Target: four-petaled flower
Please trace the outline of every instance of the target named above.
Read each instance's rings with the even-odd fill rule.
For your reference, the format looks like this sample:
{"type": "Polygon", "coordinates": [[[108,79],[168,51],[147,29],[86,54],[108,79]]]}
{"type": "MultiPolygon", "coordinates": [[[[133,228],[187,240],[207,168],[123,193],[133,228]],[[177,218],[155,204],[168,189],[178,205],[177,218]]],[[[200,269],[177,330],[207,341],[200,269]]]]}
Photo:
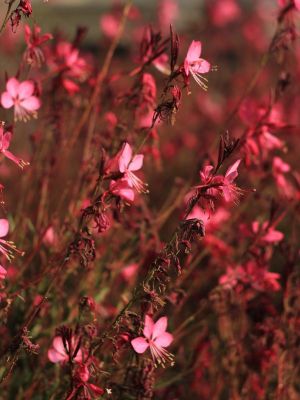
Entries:
{"type": "Polygon", "coordinates": [[[145,318],[144,327],[143,331],[144,337],[138,337],[132,340],[131,344],[137,353],[142,354],[149,348],[154,362],[158,361],[158,364],[164,365],[166,361],[173,362],[173,355],[168,352],[165,348],[171,344],[173,340],[173,335],[167,332],[166,333],[167,323],[167,317],[162,317],[155,323],[149,315],[146,315],[145,318]]]}
{"type": "Polygon", "coordinates": [[[205,82],[207,82],[206,78],[201,75],[207,73],[211,70],[211,66],[209,62],[201,58],[200,58],[202,46],[200,41],[192,41],[187,53],[186,57],[184,61],[184,70],[187,77],[191,74],[200,87],[207,91],[207,86],[205,82]]]}
{"type": "Polygon", "coordinates": [[[26,121],[30,119],[31,116],[36,117],[37,115],[36,111],[40,108],[41,104],[39,99],[33,95],[34,91],[34,82],[26,80],[20,83],[16,78],[12,77],[7,82],[6,86],[6,90],[1,96],[1,103],[4,108],[8,109],[14,106],[14,110],[15,120],[22,120],[26,121]]]}

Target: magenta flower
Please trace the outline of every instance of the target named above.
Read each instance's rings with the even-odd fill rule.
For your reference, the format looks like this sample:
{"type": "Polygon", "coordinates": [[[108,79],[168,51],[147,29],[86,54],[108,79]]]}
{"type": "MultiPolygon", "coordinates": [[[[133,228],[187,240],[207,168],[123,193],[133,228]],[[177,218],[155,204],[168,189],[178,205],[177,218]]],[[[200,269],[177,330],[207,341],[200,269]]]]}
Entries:
{"type": "Polygon", "coordinates": [[[132,340],[131,343],[134,349],[137,353],[142,354],[149,348],[154,362],[158,361],[157,362],[163,366],[167,360],[173,363],[173,355],[166,351],[164,347],[168,347],[172,343],[173,339],[173,335],[167,332],[166,333],[167,323],[167,317],[162,317],[155,323],[149,315],[146,315],[145,318],[143,334],[144,334],[144,337],[138,337],[132,340]]]}
{"type": "Polygon", "coordinates": [[[83,354],[80,348],[78,339],[72,336],[71,342],[71,346],[69,346],[69,343],[66,339],[65,342],[61,336],[57,336],[53,339],[52,346],[48,351],[48,357],[51,362],[56,363],[64,363],[69,362],[70,359],[78,363],[82,362],[83,354]]]}
{"type": "Polygon", "coordinates": [[[37,116],[36,111],[40,108],[41,104],[39,99],[33,95],[34,91],[34,83],[30,81],[26,81],[20,82],[14,77],[8,80],[6,86],[6,90],[1,96],[1,103],[4,108],[8,109],[14,106],[15,108],[14,112],[15,120],[19,120],[28,121],[32,115],[35,119],[37,116]]]}
{"type": "Polygon", "coordinates": [[[129,186],[135,188],[139,192],[147,192],[146,185],[132,172],[138,170],[142,168],[144,155],[138,154],[133,157],[132,152],[131,146],[127,143],[125,143],[121,151],[119,158],[119,171],[124,174],[129,186]]]}
{"type": "Polygon", "coordinates": [[[17,157],[8,150],[12,136],[12,132],[5,132],[4,134],[4,127],[3,129],[4,124],[3,123],[1,127],[0,125],[0,152],[6,157],[15,163],[21,168],[25,166],[29,165],[29,163],[24,161],[21,159],[17,157]]]}
{"type": "Polygon", "coordinates": [[[207,86],[205,82],[208,80],[201,75],[208,72],[211,70],[211,66],[209,62],[201,58],[200,58],[202,47],[201,41],[192,41],[192,42],[188,50],[187,55],[184,61],[184,70],[187,77],[190,73],[201,88],[207,91],[207,86]]]}

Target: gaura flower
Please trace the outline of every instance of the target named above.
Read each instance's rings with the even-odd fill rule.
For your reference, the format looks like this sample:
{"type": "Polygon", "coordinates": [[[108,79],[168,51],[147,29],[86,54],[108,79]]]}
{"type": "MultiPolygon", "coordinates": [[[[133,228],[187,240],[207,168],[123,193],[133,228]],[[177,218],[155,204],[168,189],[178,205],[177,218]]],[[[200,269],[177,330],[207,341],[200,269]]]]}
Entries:
{"type": "Polygon", "coordinates": [[[6,236],[9,230],[9,223],[7,219],[0,219],[0,253],[2,253],[10,262],[14,257],[14,252],[18,252],[22,255],[25,253],[20,252],[12,241],[8,241],[3,239],[2,238],[6,236]]]}
{"type": "Polygon", "coordinates": [[[12,136],[12,133],[8,131],[4,133],[4,123],[0,124],[0,152],[6,157],[15,163],[21,168],[23,169],[23,167],[29,165],[29,163],[24,161],[21,159],[17,157],[8,150],[12,136]]]}
{"type": "Polygon", "coordinates": [[[166,361],[173,362],[173,355],[168,352],[165,348],[171,344],[173,340],[173,335],[167,332],[166,333],[167,323],[167,317],[162,317],[155,323],[149,315],[146,315],[145,318],[143,334],[144,334],[144,337],[138,337],[132,340],[131,344],[137,353],[142,354],[149,348],[154,362],[160,364],[164,366],[166,361]]]}
{"type": "Polygon", "coordinates": [[[125,143],[120,154],[119,159],[119,171],[124,174],[129,186],[135,188],[139,192],[147,193],[146,185],[133,173],[133,172],[138,170],[142,168],[144,156],[142,154],[138,154],[133,157],[132,152],[131,146],[127,143],[125,143]]]}
{"type": "Polygon", "coordinates": [[[192,41],[187,53],[186,57],[184,61],[184,69],[186,76],[192,75],[196,82],[202,89],[207,90],[207,86],[205,82],[207,82],[206,78],[201,75],[207,73],[211,70],[211,66],[209,62],[201,58],[200,58],[202,47],[201,41],[192,41]]]}
{"type": "Polygon", "coordinates": [[[31,81],[25,80],[27,81],[19,82],[15,77],[8,79],[6,86],[6,90],[1,96],[1,103],[4,108],[8,109],[14,106],[14,110],[15,120],[22,120],[26,122],[32,117],[36,118],[37,116],[36,111],[40,108],[41,104],[39,99],[33,95],[34,91],[34,83],[31,81]]]}
{"type": "Polygon", "coordinates": [[[78,338],[73,336],[71,339],[71,346],[69,346],[69,343],[66,339],[65,342],[61,336],[57,336],[53,339],[52,346],[48,351],[48,357],[51,362],[56,363],[64,363],[69,362],[70,359],[78,363],[82,362],[83,355],[79,342],[78,338]]]}

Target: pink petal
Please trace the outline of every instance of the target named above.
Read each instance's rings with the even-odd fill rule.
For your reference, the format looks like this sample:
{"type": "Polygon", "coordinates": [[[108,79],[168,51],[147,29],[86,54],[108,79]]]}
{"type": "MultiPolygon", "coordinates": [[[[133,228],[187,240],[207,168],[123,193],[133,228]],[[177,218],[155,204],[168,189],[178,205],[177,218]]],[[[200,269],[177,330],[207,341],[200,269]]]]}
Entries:
{"type": "Polygon", "coordinates": [[[154,323],[153,319],[148,315],[145,316],[144,328],[143,333],[146,338],[150,339],[152,335],[153,331],[154,323]]]}
{"type": "Polygon", "coordinates": [[[56,336],[53,340],[52,347],[58,352],[65,355],[66,353],[66,351],[61,336],[56,336]]]}
{"type": "Polygon", "coordinates": [[[157,337],[161,335],[166,331],[167,325],[167,317],[162,317],[155,323],[152,334],[152,338],[153,340],[157,338],[157,337]]]}
{"type": "Polygon", "coordinates": [[[270,243],[281,241],[284,237],[283,233],[279,231],[274,230],[270,230],[264,237],[263,235],[263,240],[270,243]]]}
{"type": "Polygon", "coordinates": [[[300,11],[300,0],[294,0],[294,3],[297,10],[300,11]]]}
{"type": "Polygon", "coordinates": [[[145,352],[149,346],[149,343],[143,337],[139,337],[132,340],[131,343],[134,349],[137,353],[141,354],[145,352]]]}
{"type": "Polygon", "coordinates": [[[231,166],[230,166],[226,172],[225,176],[229,182],[233,182],[234,180],[238,175],[237,169],[241,161],[241,159],[239,159],[231,166]]]}
{"type": "Polygon", "coordinates": [[[1,95],[1,103],[3,107],[7,109],[12,107],[14,105],[14,101],[10,94],[11,93],[5,92],[1,95]]]}
{"type": "Polygon", "coordinates": [[[19,81],[15,78],[14,77],[9,79],[6,85],[7,92],[12,96],[10,97],[16,98],[18,94],[19,85],[19,81]]]}
{"type": "Polygon", "coordinates": [[[132,151],[131,146],[127,143],[124,144],[123,148],[119,161],[119,169],[121,173],[124,173],[128,166],[131,160],[132,156],[132,151]]]}
{"type": "Polygon", "coordinates": [[[191,46],[190,44],[187,54],[186,59],[190,64],[198,59],[199,59],[202,50],[202,46],[200,41],[192,41],[191,46]]]}
{"type": "Polygon", "coordinates": [[[29,81],[25,81],[21,83],[20,84],[18,90],[19,99],[22,100],[32,96],[32,95],[34,91],[34,86],[33,82],[29,81]]]}
{"type": "Polygon", "coordinates": [[[41,105],[41,104],[40,100],[36,97],[35,96],[31,96],[26,99],[21,101],[20,104],[22,107],[29,111],[35,111],[39,109],[41,105]]]}
{"type": "Polygon", "coordinates": [[[6,236],[9,230],[9,223],[7,219],[0,219],[0,237],[2,237],[6,236]]]}
{"type": "Polygon", "coordinates": [[[173,335],[167,332],[164,332],[154,340],[154,341],[157,346],[163,347],[167,347],[172,343],[173,339],[173,335]]]}
{"type": "Polygon", "coordinates": [[[133,160],[130,163],[128,167],[129,170],[132,171],[136,171],[142,168],[144,156],[145,155],[139,154],[135,156],[134,156],[133,160]]]}
{"type": "Polygon", "coordinates": [[[67,361],[68,359],[67,355],[64,355],[58,352],[54,349],[49,349],[48,352],[48,357],[51,362],[55,363],[67,361]]]}
{"type": "Polygon", "coordinates": [[[199,59],[196,63],[196,64],[192,66],[193,71],[197,73],[206,73],[210,71],[211,67],[210,63],[207,61],[203,59],[199,59]]]}
{"type": "Polygon", "coordinates": [[[7,270],[6,272],[5,268],[3,268],[0,264],[0,279],[4,279],[6,278],[7,270]]]}

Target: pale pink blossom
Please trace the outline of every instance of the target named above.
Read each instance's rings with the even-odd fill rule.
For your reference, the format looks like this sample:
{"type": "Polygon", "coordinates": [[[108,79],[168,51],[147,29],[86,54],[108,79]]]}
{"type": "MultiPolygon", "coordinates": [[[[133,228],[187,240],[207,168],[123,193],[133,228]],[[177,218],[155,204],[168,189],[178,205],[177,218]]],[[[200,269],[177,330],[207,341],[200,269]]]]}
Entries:
{"type": "Polygon", "coordinates": [[[128,143],[125,143],[121,151],[119,158],[119,171],[124,174],[124,177],[127,181],[129,186],[135,188],[139,192],[147,192],[146,186],[133,172],[137,171],[141,169],[143,164],[144,155],[141,154],[133,155],[131,147],[128,143]]]}
{"type": "Polygon", "coordinates": [[[202,45],[200,41],[192,41],[187,53],[186,57],[184,61],[184,70],[187,77],[190,73],[198,84],[201,87],[205,90],[207,90],[207,86],[206,83],[207,79],[201,75],[207,73],[211,70],[211,66],[209,62],[201,58],[200,57],[202,49],[202,45]]]}
{"type": "Polygon", "coordinates": [[[173,356],[169,352],[164,349],[172,343],[173,339],[173,335],[167,332],[166,333],[167,323],[167,317],[161,317],[154,323],[153,319],[149,315],[145,315],[145,319],[143,333],[144,337],[138,337],[132,340],[131,343],[134,349],[137,353],[142,354],[149,348],[154,361],[163,366],[167,360],[168,361],[173,362],[173,356]]]}
{"type": "Polygon", "coordinates": [[[7,131],[8,132],[4,132],[4,124],[0,125],[0,152],[6,157],[15,163],[21,168],[25,166],[29,165],[29,163],[24,161],[21,159],[17,157],[8,150],[12,136],[12,133],[7,131]]]}
{"type": "Polygon", "coordinates": [[[31,81],[25,80],[27,81],[19,82],[15,77],[8,79],[6,86],[6,90],[1,96],[1,103],[4,108],[8,109],[14,107],[15,120],[19,120],[28,121],[32,117],[37,118],[37,111],[41,105],[40,101],[37,97],[33,95],[34,91],[34,83],[31,81]]]}
{"type": "Polygon", "coordinates": [[[79,343],[78,338],[72,337],[71,342],[71,349],[69,349],[69,345],[68,340],[64,342],[61,336],[57,336],[53,339],[52,346],[48,351],[48,357],[51,362],[56,363],[65,363],[69,362],[70,358],[74,361],[79,363],[82,362],[83,354],[82,350],[77,348],[79,343]]]}
{"type": "Polygon", "coordinates": [[[9,223],[7,219],[0,219],[0,253],[2,253],[10,262],[14,257],[14,252],[18,252],[22,255],[24,254],[18,250],[13,242],[2,239],[4,237],[8,234],[9,228],[9,223]]]}

